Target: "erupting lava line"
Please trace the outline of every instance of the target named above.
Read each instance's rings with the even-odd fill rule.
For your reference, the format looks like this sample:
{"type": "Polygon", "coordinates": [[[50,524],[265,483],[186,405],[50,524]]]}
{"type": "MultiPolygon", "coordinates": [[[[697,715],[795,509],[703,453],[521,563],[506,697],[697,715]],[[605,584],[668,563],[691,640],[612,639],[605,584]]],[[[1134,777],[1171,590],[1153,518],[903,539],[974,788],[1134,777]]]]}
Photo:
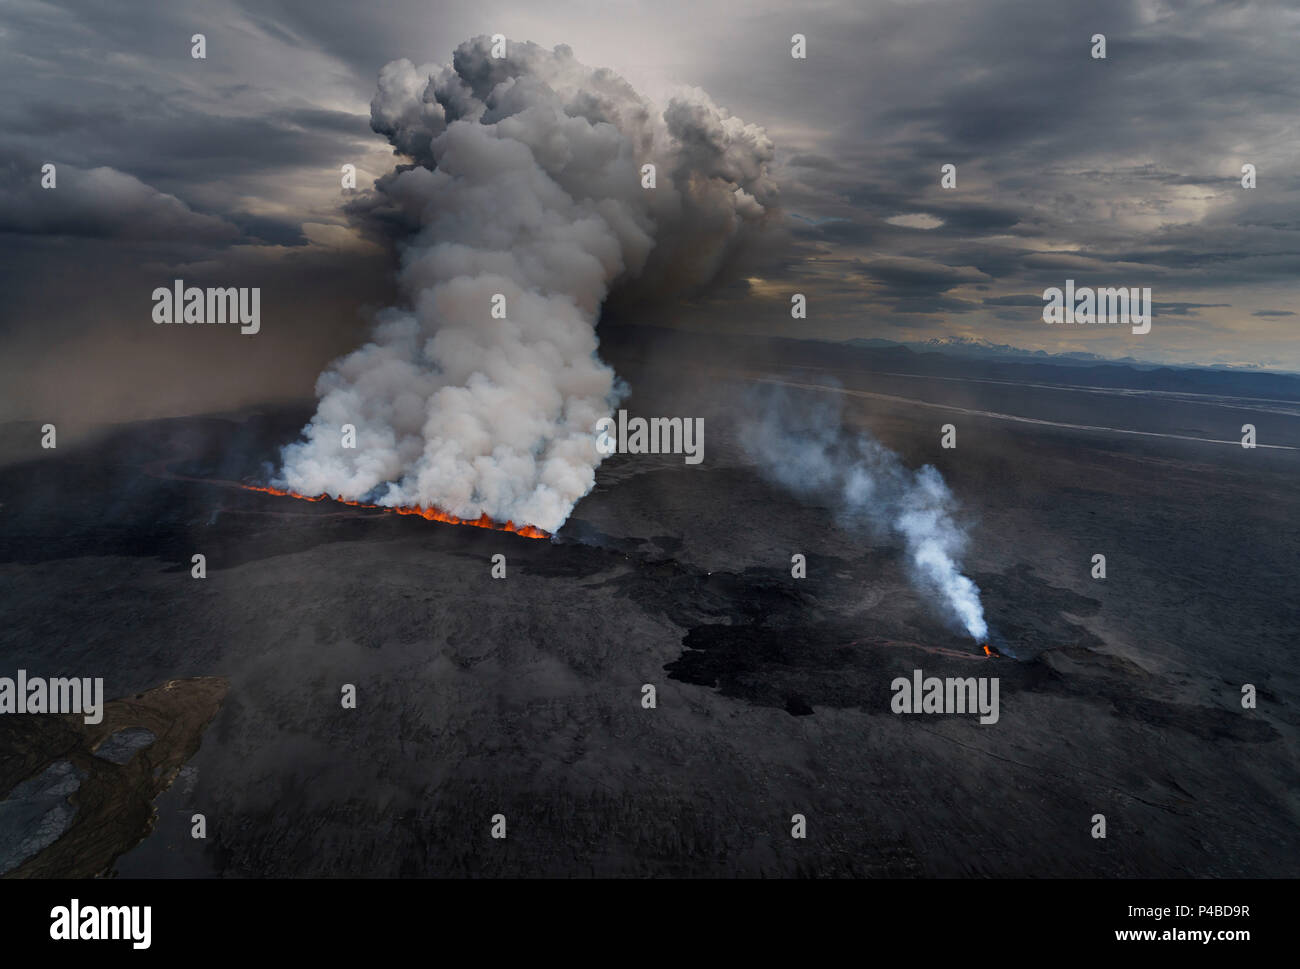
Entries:
{"type": "Polygon", "coordinates": [[[434,508],[412,507],[390,507],[331,497],[327,495],[310,496],[290,491],[261,486],[241,485],[244,489],[267,494],[290,497],[311,502],[330,501],[349,506],[391,512],[401,515],[414,515],[428,520],[451,524],[460,524],[514,533],[524,537],[540,539],[549,538],[550,533],[531,525],[516,526],[512,522],[500,523],[483,514],[478,520],[463,519],[434,508]]]}
{"type": "Polygon", "coordinates": [[[982,646],[986,656],[991,658],[1000,656],[997,653],[991,650],[989,645],[987,643],[982,646]]]}

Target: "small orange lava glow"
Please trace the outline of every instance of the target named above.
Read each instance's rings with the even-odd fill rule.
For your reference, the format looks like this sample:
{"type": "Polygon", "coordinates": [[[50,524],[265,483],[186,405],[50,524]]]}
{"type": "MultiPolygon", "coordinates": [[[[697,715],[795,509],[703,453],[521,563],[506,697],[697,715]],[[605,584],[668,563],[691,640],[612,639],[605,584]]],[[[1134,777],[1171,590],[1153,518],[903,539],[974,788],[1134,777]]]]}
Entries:
{"type": "Polygon", "coordinates": [[[261,486],[241,485],[247,490],[279,496],[284,496],[314,502],[330,500],[348,506],[392,512],[401,515],[415,515],[427,520],[451,524],[458,524],[509,532],[529,538],[545,539],[550,537],[550,533],[531,525],[515,526],[513,522],[499,523],[485,515],[476,520],[465,519],[454,516],[435,508],[411,507],[390,507],[331,497],[327,495],[309,496],[290,491],[261,486]]]}
{"type": "Polygon", "coordinates": [[[990,646],[987,644],[983,644],[983,649],[987,657],[996,657],[1000,655],[991,650],[990,646]]]}

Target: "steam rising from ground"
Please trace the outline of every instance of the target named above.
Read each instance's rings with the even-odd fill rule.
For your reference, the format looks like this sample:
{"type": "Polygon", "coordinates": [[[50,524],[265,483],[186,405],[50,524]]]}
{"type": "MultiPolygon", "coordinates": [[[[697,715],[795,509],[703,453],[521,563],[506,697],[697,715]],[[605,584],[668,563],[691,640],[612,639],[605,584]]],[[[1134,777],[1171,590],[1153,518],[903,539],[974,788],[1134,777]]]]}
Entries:
{"type": "Polygon", "coordinates": [[[301,441],[284,448],[281,486],[306,495],[322,494],[392,506],[434,506],[462,518],[489,517],[556,531],[591,487],[602,456],[596,448],[595,423],[612,412],[623,392],[612,369],[597,357],[596,318],[612,284],[638,276],[662,293],[702,286],[762,219],[776,192],[765,170],[773,149],[763,130],[730,117],[698,90],[673,99],[661,113],[610,71],[585,68],[564,45],[552,50],[511,42],[506,58],[493,58],[487,37],[461,44],[448,68],[394,60],[381,71],[371,124],[411,161],[377,182],[371,210],[413,232],[403,249],[399,281],[405,305],[380,312],[370,342],[333,365],[317,382],[318,408],[301,441]],[[491,318],[492,297],[505,295],[507,319],[491,318]],[[657,188],[643,189],[641,167],[655,164],[657,188]],[[356,449],[343,448],[343,424],[356,426],[356,449]]]}
{"type": "Polygon", "coordinates": [[[901,540],[912,579],[922,591],[939,602],[944,613],[978,641],[983,642],[988,634],[977,585],[960,572],[959,562],[967,537],[955,518],[955,501],[938,471],[927,464],[915,472],[904,467],[899,456],[866,434],[850,434],[843,429],[838,403],[796,404],[780,389],[765,388],[753,398],[753,416],[741,424],[741,444],[770,479],[797,494],[828,501],[847,526],[865,527],[879,537],[901,540]]]}

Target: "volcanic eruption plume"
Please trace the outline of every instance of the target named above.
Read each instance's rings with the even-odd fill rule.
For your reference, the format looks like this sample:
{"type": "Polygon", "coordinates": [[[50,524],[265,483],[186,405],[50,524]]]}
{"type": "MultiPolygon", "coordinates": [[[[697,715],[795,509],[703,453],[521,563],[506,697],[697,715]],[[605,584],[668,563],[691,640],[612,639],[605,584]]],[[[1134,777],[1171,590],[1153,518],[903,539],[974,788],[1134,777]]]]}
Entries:
{"type": "Polygon", "coordinates": [[[967,538],[955,517],[955,501],[937,469],[927,465],[914,472],[903,465],[898,455],[865,433],[853,434],[843,429],[838,400],[815,405],[792,401],[781,388],[765,387],[753,394],[751,417],[741,424],[740,442],[768,478],[795,493],[830,502],[846,527],[864,527],[880,537],[902,542],[911,579],[924,593],[941,603],[942,611],[978,642],[984,642],[988,632],[977,585],[960,571],[959,559],[967,538]]]}
{"type": "Polygon", "coordinates": [[[301,495],[324,495],[388,507],[435,508],[459,520],[510,522],[555,532],[594,483],[597,421],[613,412],[625,389],[597,354],[596,319],[611,285],[638,277],[649,292],[676,292],[700,286],[718,271],[745,236],[759,226],[776,193],[766,171],[773,148],[762,129],[733,118],[698,91],[687,92],[659,111],[611,71],[584,68],[567,48],[511,43],[502,57],[485,36],[460,45],[449,68],[397,60],[382,69],[370,121],[409,162],[376,182],[374,193],[354,209],[407,231],[398,278],[404,305],[379,312],[369,343],[333,364],[317,381],[318,407],[301,440],[284,448],[277,488],[301,495]],[[355,427],[355,447],[345,447],[343,428],[355,427]],[[654,188],[645,187],[646,165],[654,165],[654,188]]]}

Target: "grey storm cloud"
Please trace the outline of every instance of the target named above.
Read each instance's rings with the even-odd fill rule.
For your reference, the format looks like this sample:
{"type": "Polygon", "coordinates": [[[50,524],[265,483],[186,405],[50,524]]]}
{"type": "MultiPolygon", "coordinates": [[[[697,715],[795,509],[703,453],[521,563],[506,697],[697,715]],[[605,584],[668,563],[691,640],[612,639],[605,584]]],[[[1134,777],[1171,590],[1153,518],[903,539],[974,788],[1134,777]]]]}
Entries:
{"type": "Polygon", "coordinates": [[[791,166],[828,171],[837,171],[841,169],[841,165],[833,159],[813,153],[795,155],[789,158],[786,163],[791,166]]]}
{"type": "MultiPolygon", "coordinates": [[[[1150,285],[1189,321],[1197,310],[1259,298],[1260,288],[1290,285],[1300,221],[1300,180],[1294,173],[1290,117],[1300,89],[1287,37],[1300,27],[1300,12],[1292,5],[1262,1],[1235,4],[1122,0],[1075,4],[1021,0],[842,7],[826,9],[816,53],[837,60],[817,80],[837,79],[842,99],[811,97],[809,88],[791,84],[787,102],[802,105],[801,125],[825,128],[829,137],[796,145],[779,171],[793,182],[782,190],[788,210],[824,216],[845,215],[853,222],[796,233],[815,255],[824,278],[877,259],[903,257],[977,269],[989,276],[990,299],[1059,285],[1066,271],[1108,285],[1150,285]],[[877,221],[918,212],[944,221],[926,232],[882,228],[877,221]],[[959,169],[956,190],[939,188],[939,167],[950,162],[959,169]],[[1258,189],[1246,190],[1239,184],[1245,161],[1259,167],[1258,189]],[[1089,57],[1091,35],[1107,34],[1107,60],[1089,57]],[[845,103],[853,104],[853,125],[841,125],[835,117],[845,103]],[[847,68],[853,49],[871,54],[847,68]],[[830,159],[831,165],[808,166],[808,156],[830,159]]],[[[858,318],[880,327],[903,308],[929,314],[932,328],[970,307],[944,297],[951,281],[934,273],[857,298],[858,318]]],[[[1017,316],[998,312],[1018,304],[989,302],[983,316],[994,332],[1017,316]]],[[[1206,340],[1221,338],[1221,331],[1206,327],[1206,340]]],[[[764,96],[783,96],[767,84],[764,96]]]]}
{"type": "Polygon", "coordinates": [[[855,262],[855,268],[875,282],[874,298],[888,304],[897,313],[966,313],[979,305],[945,295],[958,286],[984,284],[990,277],[974,267],[948,265],[934,260],[905,256],[893,256],[855,262]]]}
{"type": "Polygon", "coordinates": [[[1031,294],[1011,294],[1006,296],[985,298],[983,301],[984,305],[1004,307],[1019,306],[1043,306],[1043,300],[1041,295],[1031,294]]]}
{"type": "Polygon", "coordinates": [[[0,182],[0,232],[137,240],[221,243],[233,241],[241,234],[233,224],[217,217],[196,212],[176,197],[162,193],[128,174],[106,167],[83,170],[69,165],[54,163],[54,187],[42,187],[42,165],[30,161],[24,165],[10,164],[0,182]]]}
{"type": "Polygon", "coordinates": [[[1162,316],[1196,316],[1199,310],[1209,308],[1220,308],[1230,305],[1223,303],[1214,303],[1210,304],[1182,302],[1167,302],[1155,301],[1152,305],[1153,315],[1162,316]]]}
{"type": "MultiPolygon", "coordinates": [[[[1166,302],[1156,301],[1152,303],[1153,314],[1167,316],[1195,316],[1198,310],[1209,308],[1220,308],[1230,305],[1222,303],[1166,302]]],[[[1007,296],[986,298],[982,301],[984,305],[999,307],[1014,307],[1031,306],[1040,308],[1045,304],[1041,294],[1012,294],[1007,296]]],[[[1088,285],[1087,281],[1081,281],[1079,286],[1088,285]]]]}
{"type": "MultiPolygon", "coordinates": [[[[1040,291],[1071,274],[1103,284],[1151,285],[1162,303],[1232,304],[1235,352],[1300,363],[1278,307],[1286,307],[1300,231],[1300,175],[1294,167],[1294,107],[1300,95],[1293,49],[1300,13],[1293,2],[1178,0],[936,0],[910,4],[833,0],[801,12],[811,56],[791,61],[779,5],[673,0],[595,21],[584,3],[556,0],[542,13],[514,0],[471,3],[393,0],[381,18],[346,0],[148,0],[128,7],[58,0],[8,5],[0,37],[0,171],[8,174],[0,199],[7,249],[0,280],[10,297],[0,325],[24,330],[38,344],[36,317],[13,309],[41,304],[35,287],[60,259],[92,279],[155,257],[132,254],[152,229],[186,248],[185,260],[212,263],[217,278],[234,275],[231,248],[249,248],[272,269],[282,247],[309,248],[307,223],[346,224],[388,247],[421,231],[421,211],[387,189],[405,178],[399,165],[369,194],[341,196],[337,172],[345,161],[359,164],[366,184],[388,166],[386,136],[407,164],[428,167],[431,140],[451,110],[473,109],[500,80],[500,66],[465,54],[445,92],[431,91],[420,59],[486,27],[574,45],[583,57],[656,82],[694,85],[773,136],[768,174],[781,188],[782,207],[817,223],[766,218],[763,288],[735,285],[737,257],[757,245],[748,233],[727,237],[731,212],[724,210],[697,266],[671,219],[661,219],[642,277],[622,276],[609,294],[620,310],[654,306],[659,290],[722,279],[709,308],[728,329],[763,315],[752,303],[795,279],[819,310],[805,322],[804,334],[851,338],[897,324],[941,334],[955,316],[999,342],[1049,338],[1016,325],[1015,306],[953,298],[953,278],[938,272],[903,277],[884,266],[861,287],[858,264],[898,258],[979,271],[989,299],[1040,291]],[[87,198],[32,196],[44,160],[85,174],[108,168],[139,183],[113,182],[122,199],[87,198]],[[393,77],[380,88],[388,102],[368,111],[377,73],[405,56],[409,91],[393,77]],[[943,223],[925,231],[886,223],[897,215],[930,215],[943,223]],[[189,36],[200,29],[209,38],[206,62],[189,58],[189,36]],[[1107,34],[1107,60],[1089,58],[1091,34],[1107,34]],[[957,189],[939,188],[939,167],[957,165],[957,189]],[[1246,161],[1259,169],[1255,190],[1238,184],[1246,161]],[[53,248],[23,243],[43,234],[59,243],[53,248]]],[[[727,180],[746,173],[715,168],[768,149],[744,139],[767,137],[698,112],[690,96],[654,126],[677,125],[678,160],[727,180]],[[714,158],[720,138],[737,141],[714,158]]],[[[1210,357],[1229,313],[1209,308],[1180,317],[1180,350],[1191,361],[1210,357]]],[[[578,114],[596,124],[604,111],[639,110],[620,96],[618,75],[593,71],[578,114]]],[[[99,284],[64,289],[62,299],[97,304],[99,284]]],[[[373,286],[336,295],[354,317],[373,286]]],[[[331,279],[354,278],[340,253],[331,279]]],[[[633,118],[606,121],[632,132],[633,118]]]]}
{"type": "Polygon", "coordinates": [[[860,269],[895,292],[946,290],[963,284],[987,279],[986,275],[971,267],[956,267],[929,260],[902,256],[888,257],[858,263],[860,269]]]}
{"type": "Polygon", "coordinates": [[[460,44],[447,68],[395,60],[381,70],[371,123],[413,162],[377,182],[378,205],[395,210],[415,232],[403,245],[399,283],[405,303],[381,313],[369,342],[331,367],[318,381],[319,406],[301,441],[285,447],[280,482],[294,491],[405,506],[434,507],[463,518],[488,517],[555,531],[594,484],[597,464],[596,424],[613,410],[622,392],[614,372],[597,354],[596,319],[612,285],[639,276],[656,288],[674,290],[703,284],[723,265],[740,238],[760,228],[777,191],[766,170],[774,149],[763,131],[719,109],[699,90],[658,109],[611,71],[585,68],[564,45],[550,51],[530,43],[510,43],[506,57],[492,57],[489,37],[460,44]],[[656,188],[642,187],[642,164],[656,165],[656,188]],[[343,444],[346,423],[356,427],[355,448],[343,444]],[[493,314],[494,300],[504,297],[504,314],[493,314]]]}

